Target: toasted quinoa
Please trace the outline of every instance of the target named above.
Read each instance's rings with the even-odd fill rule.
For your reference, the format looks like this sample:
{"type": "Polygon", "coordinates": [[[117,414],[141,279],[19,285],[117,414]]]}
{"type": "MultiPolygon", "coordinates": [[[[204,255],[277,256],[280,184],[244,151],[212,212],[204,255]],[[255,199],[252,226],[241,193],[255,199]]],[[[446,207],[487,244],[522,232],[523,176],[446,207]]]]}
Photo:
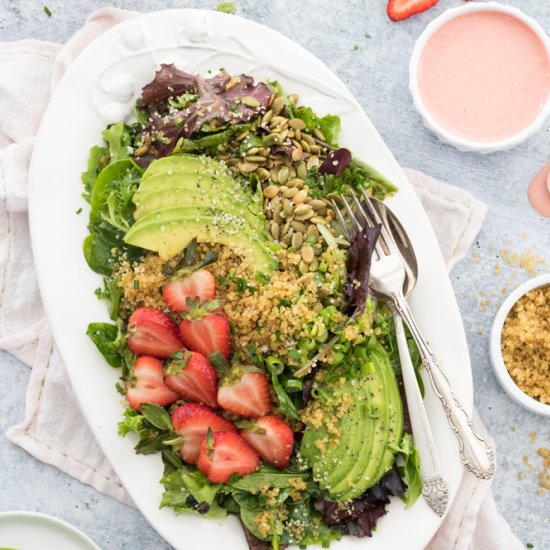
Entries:
{"type": "MultiPolygon", "coordinates": [[[[280,270],[273,273],[269,281],[259,280],[254,274],[231,249],[220,245],[211,246],[199,245],[197,261],[203,258],[209,248],[218,254],[218,260],[207,267],[217,279],[216,296],[232,325],[232,342],[235,350],[245,351],[252,344],[257,352],[275,355],[283,359],[287,357],[289,352],[297,347],[299,339],[304,336],[308,321],[316,318],[323,305],[323,301],[331,303],[330,295],[334,290],[331,276],[345,271],[344,257],[327,250],[319,258],[326,266],[329,282],[322,285],[318,283],[314,272],[301,273],[298,268],[301,255],[283,249],[277,254],[280,270]]],[[[123,257],[113,275],[123,291],[123,306],[129,311],[146,306],[168,311],[162,297],[162,287],[170,279],[161,272],[164,261],[152,253],[147,255],[140,262],[130,263],[123,257]]],[[[346,317],[341,313],[342,322],[346,317]]]]}
{"type": "Polygon", "coordinates": [[[504,323],[501,340],[502,355],[506,367],[514,381],[523,392],[543,403],[550,404],[550,285],[532,290],[519,299],[510,312],[504,323]]]}

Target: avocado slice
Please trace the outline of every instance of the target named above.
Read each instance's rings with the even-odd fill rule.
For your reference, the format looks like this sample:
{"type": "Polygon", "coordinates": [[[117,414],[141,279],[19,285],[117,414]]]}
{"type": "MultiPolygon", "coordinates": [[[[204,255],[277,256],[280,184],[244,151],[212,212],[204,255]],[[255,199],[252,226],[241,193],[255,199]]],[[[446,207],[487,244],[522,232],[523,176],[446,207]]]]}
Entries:
{"type": "Polygon", "coordinates": [[[233,249],[252,269],[269,275],[277,267],[277,263],[263,240],[258,236],[245,219],[227,212],[207,207],[190,206],[167,208],[150,212],[135,223],[124,237],[126,243],[159,253],[162,258],[169,259],[183,250],[194,237],[198,242],[220,243],[233,249]]]}
{"type": "Polygon", "coordinates": [[[134,197],[136,208],[133,216],[137,221],[151,212],[170,207],[185,206],[196,206],[216,208],[239,216],[245,219],[256,232],[267,239],[265,217],[259,209],[253,210],[250,204],[237,200],[235,196],[223,191],[191,186],[189,187],[170,187],[153,191],[143,196],[138,200],[134,197]]]}
{"type": "Polygon", "coordinates": [[[161,158],[151,163],[142,176],[142,182],[153,176],[170,174],[172,172],[184,172],[199,174],[209,174],[217,178],[223,178],[234,179],[234,175],[229,168],[220,162],[210,157],[187,154],[178,154],[161,158]]]}
{"type": "Polygon", "coordinates": [[[368,424],[370,429],[368,441],[357,462],[350,472],[346,479],[346,483],[333,484],[329,490],[331,496],[337,500],[349,500],[357,497],[370,487],[378,482],[391,467],[394,459],[394,452],[388,445],[399,443],[402,433],[403,419],[402,406],[397,383],[391,366],[384,350],[381,355],[375,350],[371,356],[376,375],[366,383],[365,388],[371,398],[368,403],[370,416],[374,416],[368,424]]]}
{"type": "Polygon", "coordinates": [[[369,353],[373,368],[372,372],[360,379],[347,380],[343,388],[334,389],[334,385],[323,387],[324,393],[329,395],[329,409],[336,403],[341,402],[344,395],[352,396],[353,409],[343,416],[339,426],[341,436],[326,449],[319,449],[316,442],[327,437],[326,421],[317,430],[307,423],[300,450],[302,454],[312,467],[315,479],[319,482],[320,486],[328,492],[330,498],[339,501],[349,501],[359,496],[367,489],[375,485],[392,466],[395,452],[391,449],[393,444],[398,445],[402,434],[403,422],[402,404],[396,379],[387,354],[383,347],[379,345],[369,353]]]}

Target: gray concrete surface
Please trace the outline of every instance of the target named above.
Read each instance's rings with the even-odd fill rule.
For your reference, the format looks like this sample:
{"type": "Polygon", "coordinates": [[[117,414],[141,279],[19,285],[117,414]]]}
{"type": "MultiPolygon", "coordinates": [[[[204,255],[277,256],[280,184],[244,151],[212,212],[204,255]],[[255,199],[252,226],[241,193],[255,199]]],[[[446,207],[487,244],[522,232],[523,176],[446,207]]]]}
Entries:
{"type": "MultiPolygon", "coordinates": [[[[320,0],[255,2],[251,0],[236,0],[237,14],[272,27],[302,44],[325,62],[346,83],[365,109],[401,164],[419,169],[469,190],[489,205],[489,211],[477,243],[470,255],[453,270],[451,277],[462,313],[471,352],[476,406],[497,443],[499,468],[494,484],[494,494],[499,508],[521,540],[539,549],[548,548],[550,544],[549,492],[538,497],[536,472],[543,467],[535,449],[550,446],[549,421],[518,408],[502,391],[491,369],[488,352],[489,331],[493,317],[502,299],[501,289],[508,282],[518,284],[530,276],[518,266],[504,266],[500,275],[493,274],[500,248],[522,252],[530,250],[550,262],[550,220],[541,218],[528,205],[525,189],[531,177],[550,157],[550,123],[527,142],[511,151],[484,156],[462,153],[440,142],[424,128],[413,107],[407,88],[407,66],[414,41],[429,21],[447,8],[463,4],[463,0],[443,0],[433,9],[401,23],[391,23],[385,14],[385,0],[341,1],[320,0]],[[528,470],[522,460],[525,455],[533,465],[533,472],[521,480],[518,473],[528,470]],[[531,431],[537,434],[534,444],[530,439],[531,431]],[[486,296],[473,299],[481,290],[486,296]]],[[[0,353],[0,510],[20,509],[41,511],[58,516],[76,525],[97,541],[102,548],[168,548],[138,512],[127,507],[31,457],[21,449],[8,443],[3,436],[6,429],[22,420],[29,369],[4,353],[0,353]]],[[[49,19],[43,11],[44,1],[0,0],[0,41],[30,38],[64,42],[81,26],[89,13],[106,3],[99,0],[81,0],[77,3],[58,0],[46,0],[53,16],[49,19]]],[[[177,7],[216,8],[216,0],[178,1],[149,0],[145,2],[114,0],[111,5],[138,10],[154,10],[177,7]]],[[[550,33],[550,7],[547,1],[533,0],[506,1],[535,17],[550,33]]],[[[376,548],[375,539],[364,546],[376,548]]]]}

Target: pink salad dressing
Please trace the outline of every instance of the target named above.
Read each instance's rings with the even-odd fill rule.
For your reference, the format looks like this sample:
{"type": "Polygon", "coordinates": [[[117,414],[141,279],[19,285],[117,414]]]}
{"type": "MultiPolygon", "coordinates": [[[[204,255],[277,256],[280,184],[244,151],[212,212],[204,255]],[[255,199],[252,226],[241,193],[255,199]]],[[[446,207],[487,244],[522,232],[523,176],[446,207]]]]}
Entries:
{"type": "Polygon", "coordinates": [[[440,125],[455,135],[476,142],[492,142],[507,139],[519,133],[533,123],[542,110],[550,94],[550,56],[543,42],[532,29],[514,16],[495,11],[478,11],[459,16],[445,23],[428,39],[420,58],[418,77],[419,89],[426,108],[440,125]]]}

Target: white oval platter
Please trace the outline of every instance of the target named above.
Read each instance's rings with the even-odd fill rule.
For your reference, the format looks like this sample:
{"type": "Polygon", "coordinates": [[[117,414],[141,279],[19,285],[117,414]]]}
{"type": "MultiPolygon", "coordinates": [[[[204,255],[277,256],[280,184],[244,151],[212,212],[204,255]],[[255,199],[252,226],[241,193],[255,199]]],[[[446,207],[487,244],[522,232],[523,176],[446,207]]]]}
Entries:
{"type": "MultiPolygon", "coordinates": [[[[117,436],[117,425],[124,407],[114,386],[120,373],[108,366],[85,334],[89,322],[108,320],[105,303],[97,300],[93,292],[101,283],[100,278],[88,268],[82,254],[82,242],[86,234],[88,207],[81,197],[80,173],[85,169],[89,147],[101,141],[100,133],[107,123],[131,117],[132,106],[142,86],[151,80],[160,63],[174,63],[182,70],[203,74],[223,67],[232,74],[246,73],[256,77],[280,81],[287,93],[299,93],[301,104],[310,105],[318,114],[337,113],[342,119],[341,143],[383,173],[401,189],[390,202],[409,234],[417,252],[420,276],[409,303],[466,408],[472,407],[472,380],[466,340],[455,297],[432,229],[412,186],[359,104],[336,76],[322,62],[293,41],[260,24],[218,12],[198,10],[173,10],[151,13],[131,19],[104,33],[72,63],[53,95],[39,131],[31,164],[29,205],[33,250],[43,302],[57,343],[82,410],[96,438],[139,509],[159,533],[177,549],[208,548],[243,549],[247,546],[236,517],[219,522],[190,515],[175,516],[170,509],[160,509],[162,465],[159,456],[137,456],[132,449],[136,440],[117,436]],[[74,214],[82,206],[82,214],[74,214]]],[[[395,498],[380,521],[372,539],[344,538],[333,546],[337,550],[357,548],[423,548],[442,522],[421,499],[407,511],[401,501],[395,498]]],[[[427,395],[425,401],[452,501],[463,474],[457,443],[441,407],[426,381],[427,395]]]]}

